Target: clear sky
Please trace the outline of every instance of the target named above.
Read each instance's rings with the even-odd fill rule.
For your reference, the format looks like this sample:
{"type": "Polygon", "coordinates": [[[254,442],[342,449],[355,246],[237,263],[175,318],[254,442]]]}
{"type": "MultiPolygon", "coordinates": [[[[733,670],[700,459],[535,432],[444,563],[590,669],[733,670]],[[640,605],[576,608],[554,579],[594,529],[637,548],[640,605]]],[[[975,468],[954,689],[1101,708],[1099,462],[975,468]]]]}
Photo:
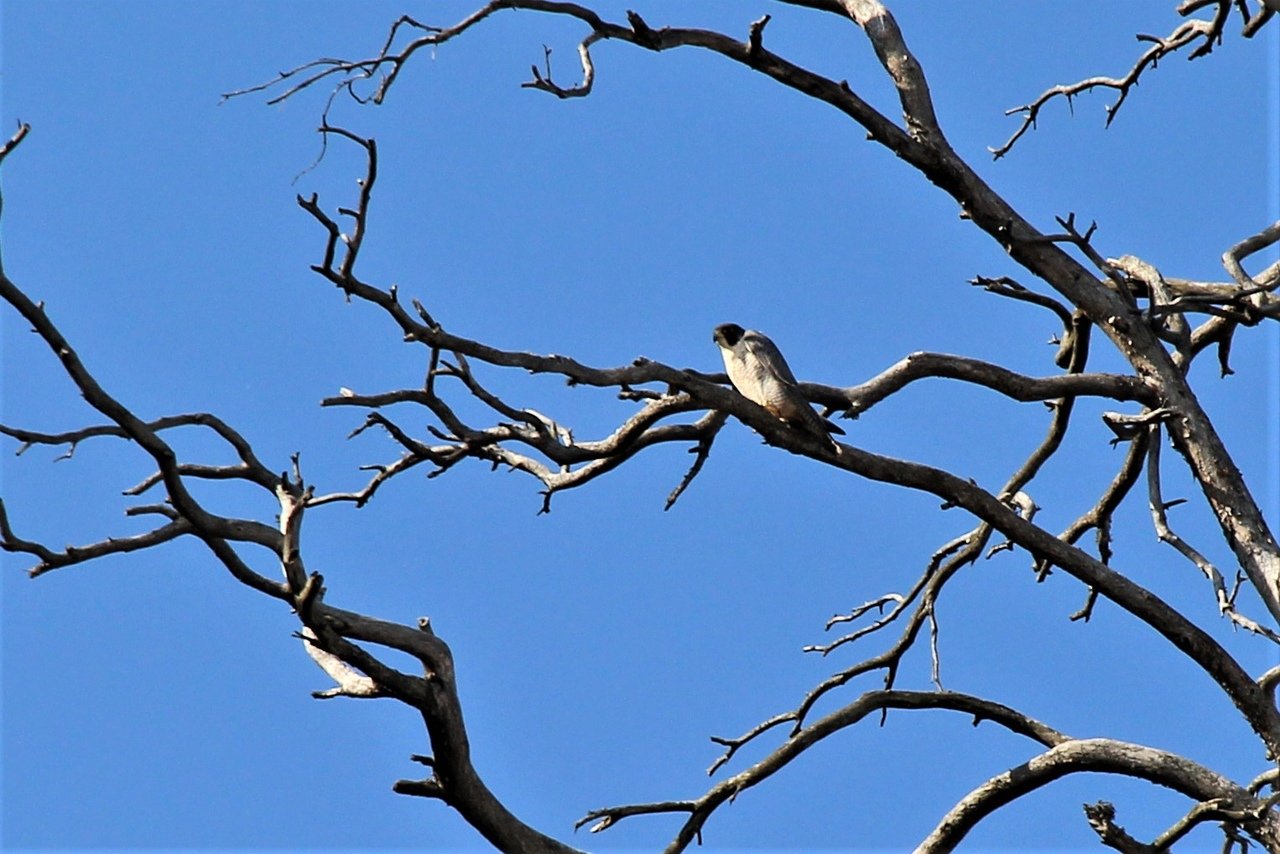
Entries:
{"type": "MultiPolygon", "coordinates": [[[[1028,278],[942,194],[837,113],[708,54],[598,44],[594,94],[568,103],[518,87],[548,44],[559,79],[575,76],[579,26],[509,12],[407,67],[383,108],[339,104],[332,119],[380,140],[381,172],[362,276],[422,300],[447,329],[509,349],[565,353],[604,367],[646,356],[674,365],[720,370],[711,327],[730,320],[771,334],[801,379],[854,385],[917,349],[966,354],[1039,376],[1052,373],[1054,317],[971,288],[974,274],[1028,278]]],[[[889,643],[876,638],[823,659],[802,653],[832,614],[912,583],[935,548],[973,525],[932,498],[857,480],[762,445],[750,429],[731,421],[699,478],[670,513],[661,506],[690,461],[683,447],[654,449],[584,489],[559,495],[545,517],[534,480],[471,463],[430,481],[415,473],[389,484],[367,508],[328,507],[308,515],[304,547],[335,605],[405,622],[427,614],[454,652],[478,770],[517,815],[581,847],[655,849],[676,832],[674,817],[631,818],[601,836],[569,835],[573,821],[595,806],[698,796],[717,750],[707,737],[736,735],[795,704],[814,683],[889,643]]],[[[219,104],[219,96],[315,57],[373,54],[397,14],[449,24],[480,3],[4,2],[2,126],[30,121],[33,133],[3,168],[5,270],[47,309],[106,388],[142,416],[212,410],[240,429],[268,464],[284,470],[293,451],[320,492],[359,488],[364,464],[393,461],[397,448],[372,431],[347,442],[363,413],[316,405],[343,385],[365,393],[420,383],[426,360],[372,307],[350,304],[312,272],[323,236],[293,197],[318,191],[327,210],[354,202],[360,158],[336,143],[316,169],[321,91],[269,108],[259,96],[219,104]]],[[[481,840],[446,807],[389,791],[428,748],[419,718],[391,701],[311,700],[327,679],[300,650],[288,610],[238,585],[191,541],[27,580],[25,558],[3,557],[3,844],[5,848],[470,848],[481,840]]],[[[1103,130],[1104,93],[1046,107],[1039,128],[997,164],[985,153],[1017,127],[1004,113],[1054,84],[1127,70],[1142,48],[1134,33],[1168,34],[1178,23],[1173,0],[893,4],[909,43],[925,66],[950,141],[1021,212],[1046,231],[1067,211],[1097,222],[1100,252],[1142,256],[1170,276],[1222,280],[1221,252],[1277,217],[1278,27],[1247,43],[1234,20],[1220,49],[1194,64],[1175,56],[1141,82],[1111,128],[1103,130]]],[[[1200,673],[1117,609],[1101,603],[1090,624],[1068,622],[1086,592],[1062,572],[1037,585],[1021,552],[966,568],[939,603],[943,685],[1008,703],[1072,735],[1108,735],[1180,752],[1245,782],[1266,766],[1244,721],[1200,673]]],[[[1036,745],[949,713],[897,713],[844,732],[710,818],[707,850],[905,850],[971,787],[1035,754],[1036,745]]],[[[843,425],[855,446],[945,466],[994,490],[1043,436],[1047,412],[970,388],[929,381],[843,425]]],[[[3,494],[18,534],[60,545],[139,531],[119,493],[150,473],[143,454],[121,441],[85,441],[70,460],[4,443],[3,494]]],[[[770,49],[840,79],[893,116],[893,94],[860,31],[827,15],[751,2],[633,2],[652,24],[702,24],[741,33],[766,10],[770,49]]],[[[999,813],[970,836],[971,851],[1098,847],[1079,804],[1111,799],[1129,831],[1149,838],[1183,813],[1183,799],[1136,782],[1095,776],[1067,779],[999,813]]],[[[1276,324],[1236,335],[1233,377],[1220,381],[1206,358],[1195,378],[1247,478],[1278,525],[1276,324]]],[[[1140,489],[1119,514],[1116,566],[1201,621],[1255,674],[1276,662],[1275,651],[1224,626],[1202,577],[1155,541],[1140,489]]],[[[54,432],[98,422],[45,351],[9,310],[3,316],[3,422],[54,432]]],[[[1059,530],[1095,501],[1123,457],[1096,416],[1108,406],[1083,402],[1066,452],[1033,486],[1046,528],[1059,530]]],[[[605,392],[489,369],[492,387],[593,437],[609,430],[632,409],[605,392]]],[[[1172,517],[1186,538],[1231,568],[1176,455],[1166,454],[1166,494],[1191,498],[1172,517]]],[[[271,522],[275,508],[258,493],[202,488],[213,507],[271,522]]],[[[906,660],[899,687],[930,686],[924,647],[906,660]]],[[[192,434],[177,441],[194,459],[226,463],[227,453],[192,434]]],[[[819,707],[826,712],[881,683],[871,676],[819,707]]],[[[1093,367],[1119,367],[1099,339],[1093,367]]],[[[1221,844],[1211,827],[1192,838],[1207,851],[1221,844]]],[[[406,412],[405,427],[425,436],[422,415],[406,412]]],[[[740,771],[770,740],[720,773],[740,771]]]]}

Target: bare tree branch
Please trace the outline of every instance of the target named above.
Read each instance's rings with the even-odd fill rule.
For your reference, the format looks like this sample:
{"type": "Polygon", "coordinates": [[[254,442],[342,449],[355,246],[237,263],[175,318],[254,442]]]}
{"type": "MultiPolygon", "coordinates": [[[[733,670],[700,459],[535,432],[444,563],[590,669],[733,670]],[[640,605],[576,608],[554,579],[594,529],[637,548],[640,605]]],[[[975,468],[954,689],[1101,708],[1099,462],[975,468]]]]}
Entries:
{"type": "Polygon", "coordinates": [[[39,543],[18,538],[12,531],[2,500],[0,500],[0,546],[4,551],[32,554],[40,561],[28,570],[28,575],[33,578],[55,569],[85,563],[108,555],[132,552],[158,545],[193,532],[193,528],[187,520],[179,518],[146,533],[127,537],[117,537],[83,546],[68,546],[60,552],[55,552],[39,543]]]}
{"type": "Polygon", "coordinates": [[[1103,844],[1125,854],[1157,854],[1160,850],[1151,845],[1138,841],[1115,822],[1116,811],[1114,805],[1104,801],[1100,801],[1095,804],[1083,804],[1086,819],[1103,844]]]}
{"type": "MultiPolygon", "coordinates": [[[[683,46],[706,48],[838,109],[867,129],[870,138],[883,144],[959,202],[965,215],[1004,246],[1015,260],[1054,287],[1106,333],[1138,374],[1159,386],[1164,404],[1182,416],[1172,434],[1175,446],[1187,460],[1244,571],[1260,593],[1272,618],[1280,622],[1280,548],[1236,467],[1224,464],[1229,454],[1153,328],[1131,320],[1135,306],[1117,273],[1115,288],[1105,287],[1010,207],[947,144],[938,127],[925,77],[888,10],[873,0],[848,0],[843,7],[863,30],[897,90],[907,132],[900,129],[851,91],[849,86],[818,75],[763,49],[752,51],[749,44],[715,32],[669,27],[637,30],[604,21],[595,13],[576,4],[529,0],[490,3],[453,28],[418,39],[418,47],[454,37],[500,9],[527,9],[575,18],[603,36],[657,51],[683,46]]],[[[315,205],[315,199],[299,201],[331,234],[324,264],[316,269],[348,293],[372,300],[390,311],[405,331],[438,348],[456,349],[445,335],[416,333],[408,315],[396,310],[394,294],[365,286],[349,274],[355,253],[348,253],[341,271],[331,268],[339,230],[315,205]]],[[[1074,238],[1096,263],[1106,263],[1090,248],[1087,234],[1074,238]]],[[[465,355],[484,358],[474,350],[465,355]]]]}
{"type": "MultiPolygon", "coordinates": [[[[1074,83],[1053,86],[1028,104],[1008,110],[1005,115],[1023,115],[1020,126],[1002,146],[989,149],[996,160],[1006,155],[1026,132],[1035,127],[1041,109],[1055,98],[1065,98],[1071,108],[1076,96],[1098,88],[1112,89],[1118,93],[1115,101],[1106,107],[1106,127],[1110,125],[1134,86],[1138,83],[1144,72],[1155,69],[1161,59],[1195,43],[1200,43],[1187,57],[1192,60],[1206,56],[1220,43],[1233,0],[1208,0],[1208,2],[1184,2],[1178,8],[1177,13],[1185,17],[1208,5],[1216,6],[1214,16],[1209,20],[1193,19],[1182,22],[1166,38],[1139,33],[1136,40],[1152,44],[1123,77],[1094,76],[1074,83]]],[[[1242,32],[1247,37],[1254,36],[1275,12],[1264,8],[1255,17],[1247,18],[1242,32]]]]}
{"type": "Polygon", "coordinates": [[[791,733],[786,741],[753,766],[716,784],[695,800],[630,805],[593,810],[577,824],[598,821],[592,831],[606,829],[623,818],[635,815],[677,812],[690,814],[674,838],[664,850],[670,854],[681,851],[700,838],[705,822],[718,807],[733,800],[740,793],[759,784],[787,765],[814,744],[833,733],[856,724],[870,714],[887,709],[935,709],[956,711],[973,716],[975,726],[982,721],[991,721],[1014,733],[1047,745],[1070,743],[1062,733],[1007,706],[977,697],[953,692],[923,692],[886,690],[865,693],[848,705],[791,733]]]}
{"type": "Polygon", "coordinates": [[[1280,643],[1280,634],[1239,613],[1235,607],[1233,594],[1227,591],[1224,578],[1217,568],[1202,554],[1174,532],[1168,524],[1167,509],[1178,502],[1164,502],[1160,482],[1160,462],[1161,428],[1157,423],[1149,427],[1150,435],[1146,444],[1148,457],[1147,466],[1149,505],[1157,537],[1162,541],[1169,544],[1203,573],[1213,588],[1219,612],[1237,626],[1280,643]]]}
{"type": "MultiPolygon", "coordinates": [[[[984,386],[1021,402],[1051,400],[1067,397],[1093,396],[1132,401],[1151,401],[1155,399],[1150,390],[1136,377],[1105,374],[1072,374],[1040,378],[1026,377],[999,366],[958,356],[919,352],[909,355],[874,378],[861,384],[841,390],[839,396],[849,403],[848,414],[857,415],[911,383],[923,378],[949,378],[984,386]]],[[[828,405],[838,399],[825,389],[805,386],[811,398],[828,405]]]]}
{"type": "MultiPolygon", "coordinates": [[[[973,529],[938,548],[906,593],[886,593],[828,621],[827,628],[876,617],[824,645],[805,647],[824,655],[897,625],[900,633],[886,648],[820,681],[793,709],[765,720],[737,738],[712,738],[722,749],[711,774],[766,733],[786,731],[785,739],[761,760],[697,797],[592,810],[576,824],[599,832],[630,816],[674,813],[685,816],[668,852],[699,842],[708,816],[834,732],[889,709],[954,710],[995,723],[1048,749],[973,790],[948,812],[919,850],[950,850],[980,821],[1001,806],[1068,774],[1101,771],[1144,779],[1193,798],[1191,810],[1148,846],[1123,831],[1110,804],[1086,806],[1086,817],[1103,843],[1121,851],[1165,850],[1206,820],[1222,821],[1229,844],[1248,835],[1270,850],[1280,847],[1279,795],[1259,795],[1275,778],[1273,768],[1245,787],[1181,756],[1108,738],[1077,740],[993,700],[941,690],[938,604],[947,581],[982,555],[996,532],[1007,538],[985,553],[1024,549],[1042,581],[1055,566],[1087,587],[1087,604],[1071,619],[1087,619],[1100,596],[1138,619],[1202,669],[1236,706],[1271,757],[1280,756],[1280,715],[1274,697],[1277,668],[1254,680],[1213,636],[1111,565],[1112,518],[1145,467],[1154,530],[1209,579],[1221,613],[1235,624],[1280,643],[1280,633],[1235,611],[1236,595],[1246,581],[1257,591],[1272,622],[1280,624],[1280,547],[1186,377],[1193,358],[1216,343],[1224,375],[1235,329],[1280,317],[1280,261],[1251,277],[1243,260],[1280,242],[1280,222],[1238,243],[1222,256],[1231,283],[1204,283],[1165,277],[1154,264],[1131,255],[1106,258],[1094,241],[1097,223],[1079,231],[1074,213],[1056,220],[1064,231],[1045,235],[1010,206],[952,149],[940,126],[925,74],[892,15],[879,0],[781,0],[851,20],[861,29],[897,96],[900,123],[877,111],[848,84],[813,72],[771,51],[764,40],[770,14],[745,22],[737,33],[649,25],[636,11],[618,24],[577,3],[554,0],[492,0],[450,27],[430,27],[405,14],[393,23],[379,52],[362,60],[317,59],[224,98],[264,92],[274,104],[321,83],[331,86],[319,131],[361,147],[367,164],[355,205],[325,212],[316,194],[296,201],[325,234],[321,261],[311,268],[344,294],[380,307],[404,339],[428,348],[422,386],[361,395],[346,389],[322,404],[369,409],[353,437],[375,427],[399,445],[398,459],[374,466],[362,489],[317,494],[294,455],[290,471],[269,471],[242,435],[211,414],[197,413],[144,421],[101,387],[42,309],[0,272],[0,292],[54,353],[87,402],[110,422],[58,434],[1,426],[21,447],[66,445],[69,458],[82,440],[107,435],[134,441],[157,468],[126,495],[164,488],[164,502],[131,507],[129,515],[161,515],[167,522],[147,532],[58,551],[16,535],[0,502],[0,547],[37,558],[32,574],[196,535],[238,581],[295,609],[305,651],[336,683],[315,697],[392,697],[422,715],[433,755],[413,757],[430,776],[396,781],[395,792],[444,801],[502,851],[572,851],[519,821],[485,785],[472,764],[451,651],[424,617],[413,628],[327,605],[324,578],[305,567],[301,536],[308,511],[334,502],[367,503],[383,483],[425,462],[437,477],[467,459],[524,472],[539,480],[545,514],[555,492],[584,485],[656,445],[684,441],[695,459],[665,502],[669,509],[701,471],[730,415],[757,432],[768,444],[860,478],[928,493],[977,520],[973,529]],[[555,83],[547,46],[524,86],[565,99],[589,96],[597,78],[592,46],[610,39],[655,52],[688,46],[707,50],[836,109],[959,203],[963,214],[1057,295],[1038,294],[1006,276],[973,280],[994,294],[1051,310],[1063,325],[1055,362],[1063,373],[1039,378],[967,357],[917,351],[863,383],[846,386],[800,383],[808,400],[853,418],[924,377],[978,384],[1017,402],[1044,401],[1051,411],[1045,437],[998,490],[933,467],[806,435],[732,389],[728,378],[641,357],[618,367],[595,367],[566,356],[505,349],[447,331],[419,301],[403,306],[396,288],[367,283],[357,273],[379,169],[376,141],[328,122],[330,107],[342,91],[359,103],[379,104],[417,51],[447,43],[504,10],[526,10],[569,19],[587,30],[578,43],[581,82],[555,83]],[[1097,502],[1058,536],[1038,524],[1029,485],[1063,445],[1079,396],[1141,403],[1141,413],[1105,413],[1104,422],[1129,446],[1123,463],[1097,502]],[[562,377],[568,384],[610,389],[634,407],[604,437],[580,439],[567,419],[515,404],[487,386],[489,370],[507,368],[562,377]],[[1161,431],[1182,455],[1241,570],[1232,589],[1215,566],[1171,529],[1160,483],[1161,431]],[[242,480],[270,493],[280,509],[274,525],[211,513],[190,493],[188,479],[242,480]],[[179,460],[164,432],[186,426],[205,426],[231,446],[239,462],[226,466],[179,460]],[[927,624],[934,693],[893,690],[901,665],[927,624]],[[873,671],[884,686],[815,721],[808,720],[818,700],[873,671]],[[1130,373],[1085,373],[1095,326],[1116,346],[1130,373]],[[253,569],[233,546],[242,542],[263,548],[285,577],[282,584],[253,569]],[[421,665],[421,675],[401,671],[379,659],[378,647],[406,653],[421,665]],[[430,414],[425,437],[406,426],[405,410],[430,414]],[[1090,528],[1097,530],[1097,558],[1076,544],[1090,528]],[[482,405],[482,422],[450,395],[482,405]],[[1188,313],[1210,315],[1192,330],[1188,313]]],[[[1219,45],[1233,5],[1241,12],[1244,36],[1252,37],[1277,11],[1272,0],[1253,13],[1244,0],[1184,0],[1177,12],[1185,16],[1213,5],[1212,19],[1186,21],[1165,38],[1138,36],[1152,45],[1123,78],[1095,77],[1051,89],[1021,108],[1021,127],[993,154],[998,160],[1034,125],[1044,104],[1102,87],[1119,93],[1107,110],[1108,126],[1140,77],[1169,54],[1192,45],[1191,60],[1219,45]]],[[[30,130],[24,124],[0,149],[3,161],[30,130]]]]}
{"type": "MultiPolygon", "coordinates": [[[[292,475],[286,471],[269,487],[281,505],[278,531],[260,523],[223,518],[206,510],[183,485],[183,465],[155,429],[102,389],[47,315],[5,276],[0,273],[0,294],[32,324],[91,406],[103,413],[157,462],[173,516],[168,524],[148,534],[59,552],[15,536],[0,506],[0,542],[6,550],[35,554],[46,568],[155,545],[187,532],[199,537],[240,583],[292,605],[302,622],[309,654],[339,681],[339,693],[391,696],[421,711],[436,757],[434,784],[442,797],[494,845],[504,850],[567,852],[573,850],[520,822],[487,788],[472,765],[455,681],[451,652],[423,620],[415,630],[323,604],[323,578],[306,572],[300,546],[303,513],[311,496],[295,457],[292,475]],[[232,548],[233,540],[252,541],[269,548],[285,573],[287,584],[274,583],[250,568],[232,548]],[[425,677],[413,677],[390,668],[353,641],[364,641],[405,652],[423,662],[425,677]],[[338,667],[339,661],[366,675],[368,683],[338,667]]],[[[245,458],[256,459],[241,438],[245,458]]]]}
{"type": "Polygon", "coordinates": [[[1105,564],[1109,564],[1112,556],[1111,545],[1111,527],[1114,514],[1137,480],[1142,470],[1147,448],[1147,433],[1143,432],[1133,438],[1121,467],[1095,505],[1083,514],[1058,536],[1066,542],[1075,543],[1087,530],[1094,529],[1097,533],[1096,542],[1100,560],[1105,564]]]}
{"type": "Polygon", "coordinates": [[[1255,279],[1249,276],[1242,267],[1243,260],[1267,247],[1280,243],[1280,220],[1254,235],[1247,237],[1226,251],[1222,257],[1224,267],[1240,287],[1244,290],[1266,292],[1280,287],[1280,282],[1264,283],[1264,278],[1255,279]]]}
{"type": "MultiPolygon", "coordinates": [[[[1140,778],[1171,789],[1197,801],[1221,800],[1242,810],[1259,809],[1263,805],[1240,786],[1208,769],[1178,755],[1148,747],[1105,739],[1081,739],[1061,742],[1023,764],[991,779],[962,799],[939,823],[917,850],[922,852],[951,851],[982,818],[1015,799],[1069,774],[1085,772],[1115,773],[1140,778]]],[[[1241,825],[1269,850],[1280,838],[1280,823],[1274,814],[1261,812],[1256,817],[1245,821],[1241,825]]]]}
{"type": "MultiPolygon", "coordinates": [[[[695,372],[677,370],[647,359],[639,359],[628,368],[594,369],[565,357],[503,351],[448,333],[420,307],[417,313],[428,322],[420,324],[401,306],[393,289],[385,291],[358,280],[353,273],[357,247],[348,246],[340,265],[334,253],[336,227],[313,198],[298,201],[330,233],[323,264],[313,268],[347,294],[370,301],[385,310],[409,340],[499,366],[519,367],[538,373],[557,373],[574,383],[633,387],[659,381],[688,395],[690,407],[727,411],[760,433],[770,444],[820,459],[859,476],[936,494],[951,506],[961,506],[1034,555],[1040,562],[1059,566],[1152,626],[1207,670],[1235,700],[1260,735],[1280,753],[1280,714],[1257,701],[1257,685],[1211,638],[1149,592],[1108,567],[1019,516],[1002,499],[944,471],[901,460],[892,460],[843,444],[834,459],[822,443],[790,429],[757,406],[695,372]]],[[[1102,323],[1117,332],[1121,325],[1132,357],[1160,377],[1162,391],[1181,390],[1174,398],[1183,407],[1199,409],[1184,377],[1152,333],[1147,350],[1136,345],[1142,326],[1112,315],[1102,323]]],[[[1060,396],[1089,391],[1152,399],[1141,390],[1149,383],[1136,383],[1127,378],[1081,380],[1071,375],[1042,382],[1040,394],[1060,396]]],[[[926,365],[937,372],[952,371],[968,379],[983,378],[1015,396],[1015,378],[960,359],[961,369],[953,368],[951,361],[925,358],[926,365]]],[[[1119,294],[1120,273],[1115,290],[1099,286],[1077,295],[1083,304],[1100,297],[1107,309],[1132,317],[1132,297],[1119,294]]],[[[840,390],[828,398],[821,388],[801,385],[806,394],[827,406],[834,400],[874,396],[866,389],[840,390]]],[[[890,658],[839,674],[814,690],[815,697],[859,674],[891,662],[890,658]]],[[[1074,216],[1058,220],[1068,231],[1068,238],[1081,244],[1100,266],[1106,263],[1088,244],[1089,235],[1074,231],[1074,216]]],[[[532,461],[495,448],[496,459],[543,477],[532,461]]],[[[1036,247],[1035,252],[1053,250],[1053,242],[1037,237],[1013,246],[1036,247]]],[[[376,149],[365,144],[370,160],[366,191],[375,175],[376,149]]],[[[367,191],[353,215],[361,220],[367,216],[367,191]]],[[[1258,516],[1260,526],[1238,529],[1250,537],[1267,530],[1258,516]]],[[[1239,512],[1257,511],[1245,491],[1239,512]]],[[[1204,476],[1220,481],[1227,472],[1214,469],[1204,476]]],[[[909,367],[889,376],[909,378],[909,367]]],[[[1033,394],[1029,383],[1017,393],[1033,394]]],[[[1210,491],[1210,503],[1223,497],[1210,491]]],[[[1049,446],[1056,440],[1051,430],[1049,446]]]]}
{"type": "Polygon", "coordinates": [[[318,637],[310,627],[304,627],[298,636],[303,640],[303,646],[309,657],[337,683],[335,687],[321,691],[313,692],[312,696],[318,699],[327,699],[335,697],[370,698],[385,696],[383,690],[369,677],[360,673],[337,656],[322,649],[314,644],[318,637]]]}

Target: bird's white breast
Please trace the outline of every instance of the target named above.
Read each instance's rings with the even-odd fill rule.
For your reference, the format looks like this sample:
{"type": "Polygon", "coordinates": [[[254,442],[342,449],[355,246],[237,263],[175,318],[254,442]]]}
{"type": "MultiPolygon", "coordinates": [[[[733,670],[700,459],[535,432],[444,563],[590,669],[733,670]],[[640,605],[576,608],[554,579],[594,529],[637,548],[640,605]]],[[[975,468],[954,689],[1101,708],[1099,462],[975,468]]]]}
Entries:
{"type": "Polygon", "coordinates": [[[745,358],[735,350],[721,347],[721,353],[730,381],[741,394],[759,405],[775,410],[787,400],[787,391],[784,385],[768,366],[753,358],[745,358]]]}

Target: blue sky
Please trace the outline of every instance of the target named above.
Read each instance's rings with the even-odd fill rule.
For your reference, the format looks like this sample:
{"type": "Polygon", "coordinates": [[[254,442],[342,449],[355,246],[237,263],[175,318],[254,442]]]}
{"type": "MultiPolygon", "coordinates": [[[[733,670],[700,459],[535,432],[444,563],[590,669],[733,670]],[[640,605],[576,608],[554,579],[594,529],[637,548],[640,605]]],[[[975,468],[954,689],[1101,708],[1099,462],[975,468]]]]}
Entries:
{"type": "MultiPolygon", "coordinates": [[[[337,107],[332,119],[380,140],[381,172],[362,276],[421,299],[448,329],[504,348],[563,353],[606,367],[645,355],[672,365],[719,370],[710,328],[728,320],[769,332],[802,379],[854,385],[917,349],[965,354],[1038,375],[1052,373],[1054,318],[969,287],[974,274],[1028,278],[943,195],[835,112],[710,55],[597,45],[594,94],[569,103],[519,88],[547,43],[560,78],[575,75],[579,26],[509,12],[408,67],[383,108],[337,107]]],[[[367,508],[328,507],[308,515],[304,546],[336,605],[406,622],[426,613],[453,648],[479,772],[521,818],[561,839],[588,808],[699,795],[716,752],[708,735],[734,735],[793,705],[824,676],[882,648],[885,638],[822,659],[802,654],[832,614],[912,583],[933,550],[972,525],[931,498],[858,481],[770,448],[735,421],[724,430],[704,471],[670,513],[661,506],[689,463],[682,447],[657,448],[582,490],[561,494],[543,517],[535,481],[469,464],[429,482],[416,472],[389,484],[367,508]]],[[[316,405],[343,386],[370,392],[419,383],[426,361],[374,308],[350,304],[312,272],[323,237],[293,196],[317,191],[326,209],[353,202],[362,162],[338,144],[314,170],[321,92],[271,108],[252,96],[219,105],[219,96],[317,56],[372,54],[403,7],[389,3],[8,3],[3,8],[3,125],[31,122],[33,134],[3,168],[5,271],[45,306],[105,387],[144,416],[212,410],[240,429],[268,464],[284,469],[294,451],[320,492],[359,488],[361,465],[395,459],[396,447],[374,432],[346,441],[363,414],[316,405]]],[[[238,585],[192,542],[27,579],[24,560],[3,556],[3,845],[7,848],[471,848],[480,838],[443,806],[390,793],[427,746],[420,719],[390,701],[312,701],[326,679],[300,651],[288,611],[238,585]]],[[[1221,280],[1220,253],[1277,217],[1277,26],[1251,44],[1235,32],[1206,60],[1162,62],[1104,131],[1104,93],[1046,107],[1039,128],[998,164],[985,153],[1017,127],[1003,112],[1056,83],[1127,70],[1141,48],[1132,35],[1174,29],[1173,2],[902,4],[894,12],[927,73],[951,143],[1017,208],[1046,231],[1067,211],[1096,222],[1104,255],[1138,254],[1172,276],[1221,280]]],[[[1203,676],[1116,609],[1101,604],[1089,625],[1068,622],[1085,592],[1061,572],[1038,586],[1018,552],[978,563],[953,580],[939,607],[943,684],[1011,704],[1072,735],[1107,735],[1178,751],[1246,782],[1264,767],[1246,725],[1203,676]]],[[[844,732],[711,818],[707,849],[903,850],[922,838],[952,803],[983,780],[1033,755],[1035,746],[948,713],[900,713],[844,732]]],[[[845,426],[854,445],[947,467],[994,489],[1043,436],[1045,409],[934,381],[921,384],[845,426]]],[[[151,471],[136,447],[94,440],[63,462],[47,447],[4,456],[3,494],[18,534],[59,544],[139,531],[119,494],[151,471]]],[[[972,850],[1096,847],[1078,805],[1112,799],[1129,831],[1149,838],[1183,813],[1182,799],[1126,780],[1090,776],[1066,780],[1002,811],[970,837],[972,850]]],[[[1237,335],[1231,379],[1197,364],[1202,398],[1276,526],[1280,347],[1274,325],[1237,335]]],[[[684,23],[739,31],[768,9],[770,49],[839,79],[891,114],[894,96],[860,32],[816,12],[728,2],[641,4],[649,24],[684,23]]],[[[1221,624],[1208,585],[1155,539],[1140,490],[1119,513],[1115,565],[1200,621],[1255,673],[1275,663],[1275,652],[1221,624]]],[[[11,311],[3,315],[3,422],[55,432],[99,421],[11,311]]],[[[1093,503],[1121,461],[1097,415],[1108,406],[1082,402],[1066,452],[1033,486],[1044,526],[1057,531],[1093,503]]],[[[608,393],[490,369],[492,387],[589,435],[603,434],[631,409],[608,393]]],[[[1231,566],[1175,455],[1166,453],[1165,495],[1186,495],[1172,522],[1223,567],[1231,566]]],[[[674,819],[650,816],[567,841],[597,849],[654,849],[676,832],[674,819]]],[[[261,495],[221,487],[199,490],[214,508],[271,521],[275,508],[261,495]]],[[[192,458],[226,462],[226,452],[193,434],[174,440],[192,458]]],[[[928,653],[909,656],[899,687],[929,687],[928,653]]],[[[413,13],[436,24],[460,19],[470,4],[444,1],[413,13]]],[[[824,711],[880,684],[875,676],[846,688],[824,711]]],[[[1120,367],[1099,339],[1092,366],[1120,367]]],[[[1219,844],[1211,829],[1191,838],[1207,850],[1219,844]]]]}

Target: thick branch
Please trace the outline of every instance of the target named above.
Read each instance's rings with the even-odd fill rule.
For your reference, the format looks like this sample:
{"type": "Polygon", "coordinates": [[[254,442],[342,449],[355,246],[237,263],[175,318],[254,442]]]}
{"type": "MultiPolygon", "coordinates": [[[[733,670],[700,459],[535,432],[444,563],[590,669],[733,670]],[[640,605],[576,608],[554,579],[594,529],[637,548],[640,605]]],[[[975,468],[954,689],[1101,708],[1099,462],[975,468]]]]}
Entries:
{"type": "Polygon", "coordinates": [[[306,621],[317,637],[311,642],[369,676],[377,690],[384,691],[420,709],[433,747],[433,783],[426,784],[407,781],[397,784],[396,790],[405,794],[435,796],[451,806],[499,850],[566,853],[576,850],[544,835],[523,823],[488,789],[471,762],[469,741],[456,685],[452,654],[446,643],[435,635],[428,620],[422,619],[416,629],[317,603],[306,621]],[[425,678],[409,677],[386,667],[345,638],[374,643],[407,653],[423,663],[425,678]]]}
{"type": "MultiPolygon", "coordinates": [[[[840,390],[839,397],[848,402],[850,414],[857,415],[911,383],[929,377],[954,379],[986,387],[1017,401],[1044,401],[1068,397],[1093,396],[1132,401],[1149,401],[1155,399],[1152,391],[1136,377],[1110,374],[1070,374],[1041,378],[1029,377],[990,363],[959,356],[921,352],[909,355],[875,377],[861,384],[840,390]]],[[[805,386],[812,398],[831,406],[837,398],[825,389],[805,386]]]]}
{"type": "MultiPolygon", "coordinates": [[[[934,830],[918,848],[918,852],[952,851],[978,822],[1004,805],[1068,774],[1087,772],[1113,773],[1140,778],[1171,789],[1197,801],[1223,798],[1243,809],[1257,802],[1242,787],[1208,769],[1180,756],[1152,748],[1105,739],[1064,741],[1022,765],[996,776],[967,795],[942,819],[934,830]]],[[[1269,851],[1280,839],[1280,827],[1273,815],[1244,825],[1269,851]]]]}

